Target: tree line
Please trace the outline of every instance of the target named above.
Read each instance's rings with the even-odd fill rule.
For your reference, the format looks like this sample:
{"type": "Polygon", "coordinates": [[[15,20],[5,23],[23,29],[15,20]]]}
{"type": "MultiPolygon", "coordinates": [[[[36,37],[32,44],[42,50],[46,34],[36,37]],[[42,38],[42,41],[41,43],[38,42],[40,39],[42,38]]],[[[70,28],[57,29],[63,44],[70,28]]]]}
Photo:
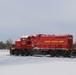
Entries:
{"type": "Polygon", "coordinates": [[[14,44],[12,40],[10,39],[6,40],[5,42],[1,41],[0,42],[0,49],[10,49],[10,46],[11,48],[14,44]]]}
{"type": "MultiPolygon", "coordinates": [[[[6,42],[0,41],[0,49],[10,49],[10,47],[14,46],[14,42],[10,39],[6,40],[6,42]]],[[[73,45],[73,48],[76,49],[76,41],[73,45]]]]}

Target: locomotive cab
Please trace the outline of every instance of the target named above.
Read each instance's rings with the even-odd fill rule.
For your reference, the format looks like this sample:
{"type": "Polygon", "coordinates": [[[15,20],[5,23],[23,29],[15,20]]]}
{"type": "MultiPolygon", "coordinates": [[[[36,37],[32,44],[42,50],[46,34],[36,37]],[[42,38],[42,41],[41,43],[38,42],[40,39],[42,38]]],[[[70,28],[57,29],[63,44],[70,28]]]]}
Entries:
{"type": "Polygon", "coordinates": [[[31,44],[31,38],[28,36],[25,36],[21,37],[21,49],[28,49],[32,47],[31,44]]]}
{"type": "Polygon", "coordinates": [[[26,42],[26,39],[29,37],[25,35],[24,35],[19,39],[23,42],[26,42]]]}
{"type": "Polygon", "coordinates": [[[29,37],[25,38],[21,38],[22,43],[25,43],[29,45],[30,43],[31,45],[31,38],[29,37]]]}
{"type": "Polygon", "coordinates": [[[16,40],[15,43],[15,49],[19,49],[22,48],[20,49],[24,48],[21,46],[26,46],[26,38],[28,37],[25,36],[23,36],[19,39],[21,40],[16,40]]]}

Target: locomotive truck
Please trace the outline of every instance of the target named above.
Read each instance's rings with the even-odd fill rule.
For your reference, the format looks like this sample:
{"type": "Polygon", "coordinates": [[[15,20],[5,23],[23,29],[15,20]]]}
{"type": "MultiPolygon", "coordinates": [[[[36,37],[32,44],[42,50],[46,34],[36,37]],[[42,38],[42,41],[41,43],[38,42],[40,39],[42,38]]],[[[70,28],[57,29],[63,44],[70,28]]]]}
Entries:
{"type": "Polygon", "coordinates": [[[49,55],[53,57],[56,56],[60,56],[69,57],[75,54],[73,47],[73,36],[69,34],[65,35],[48,35],[42,34],[39,34],[35,35],[27,36],[25,35],[20,38],[20,40],[16,40],[15,42],[15,46],[11,48],[10,49],[10,54],[13,55],[20,55],[25,56],[23,55],[27,56],[31,55],[31,56],[36,54],[49,55]]]}

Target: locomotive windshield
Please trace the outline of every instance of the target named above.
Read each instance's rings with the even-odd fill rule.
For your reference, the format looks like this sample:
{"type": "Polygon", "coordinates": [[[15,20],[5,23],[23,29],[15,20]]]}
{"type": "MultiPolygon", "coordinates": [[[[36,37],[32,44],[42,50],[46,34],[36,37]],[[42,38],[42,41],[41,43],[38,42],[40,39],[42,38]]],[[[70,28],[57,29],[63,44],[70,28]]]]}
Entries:
{"type": "Polygon", "coordinates": [[[25,42],[26,40],[26,38],[22,38],[22,42],[25,42]]]}

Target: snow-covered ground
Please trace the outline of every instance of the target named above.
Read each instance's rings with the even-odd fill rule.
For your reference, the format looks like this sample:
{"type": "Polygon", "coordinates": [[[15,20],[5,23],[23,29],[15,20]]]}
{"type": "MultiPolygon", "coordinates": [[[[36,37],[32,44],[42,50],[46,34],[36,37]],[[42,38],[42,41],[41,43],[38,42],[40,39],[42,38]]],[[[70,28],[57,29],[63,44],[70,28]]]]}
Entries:
{"type": "Polygon", "coordinates": [[[5,51],[0,50],[0,75],[76,75],[76,58],[61,58],[53,57],[45,56],[47,57],[43,56],[39,56],[41,57],[37,56],[39,57],[35,56],[10,56],[9,51],[7,50],[3,50],[5,51]]]}

